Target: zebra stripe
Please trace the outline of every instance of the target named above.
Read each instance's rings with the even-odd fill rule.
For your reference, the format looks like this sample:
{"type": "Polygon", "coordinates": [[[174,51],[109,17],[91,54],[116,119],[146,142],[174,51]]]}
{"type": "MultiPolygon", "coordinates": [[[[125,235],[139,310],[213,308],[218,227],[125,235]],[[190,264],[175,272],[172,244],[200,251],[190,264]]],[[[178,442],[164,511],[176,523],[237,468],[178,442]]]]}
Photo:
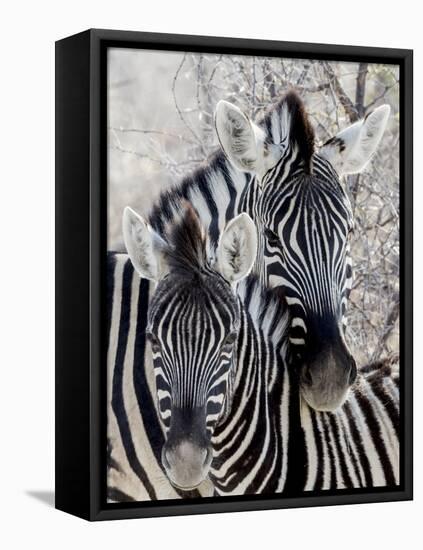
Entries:
{"type": "Polygon", "coordinates": [[[206,163],[190,175],[186,177],[170,190],[162,193],[157,202],[153,207],[149,216],[149,222],[153,229],[157,232],[167,241],[169,232],[180,219],[184,203],[188,202],[196,211],[201,221],[202,226],[208,235],[210,244],[210,253],[212,253],[217,244],[219,235],[229,220],[242,211],[241,197],[245,189],[251,180],[251,176],[234,168],[223,152],[219,150],[210,156],[206,163]]]}
{"type": "Polygon", "coordinates": [[[347,402],[340,410],[334,413],[318,413],[302,402],[302,424],[309,456],[309,467],[305,490],[309,491],[321,488],[333,489],[338,488],[394,486],[399,484],[399,403],[384,388],[385,383],[391,383],[395,375],[389,370],[377,371],[373,379],[361,374],[351,392],[347,402]],[[326,472],[325,481],[320,478],[322,470],[326,472]],[[320,443],[319,439],[328,445],[326,451],[320,443]]]}

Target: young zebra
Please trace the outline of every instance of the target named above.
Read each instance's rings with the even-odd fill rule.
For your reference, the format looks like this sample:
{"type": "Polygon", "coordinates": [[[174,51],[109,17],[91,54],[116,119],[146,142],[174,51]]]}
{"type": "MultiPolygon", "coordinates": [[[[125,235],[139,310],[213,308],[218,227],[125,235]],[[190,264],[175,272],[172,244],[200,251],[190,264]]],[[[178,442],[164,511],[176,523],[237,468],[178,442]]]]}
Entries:
{"type": "Polygon", "coordinates": [[[245,191],[242,203],[243,210],[249,213],[258,228],[259,246],[256,269],[264,285],[282,288],[292,313],[290,341],[300,375],[302,395],[315,410],[330,411],[337,409],[344,401],[357,373],[356,366],[344,338],[345,311],[352,280],[352,269],[349,254],[349,236],[353,227],[353,217],[348,197],[340,181],[341,175],[361,172],[369,161],[379,144],[388,120],[390,108],[386,105],[380,107],[315,150],[313,129],[300,98],[291,92],[270,111],[258,127],[235,106],[223,101],[218,104],[216,115],[216,128],[222,147],[234,166],[254,176],[245,191]]]}
{"type": "Polygon", "coordinates": [[[203,484],[200,490],[189,492],[181,492],[174,488],[167,479],[161,463],[161,452],[164,442],[164,431],[156,406],[156,387],[151,362],[145,360],[146,348],[145,332],[146,328],[149,293],[149,281],[137,275],[127,254],[108,253],[107,262],[107,277],[108,359],[107,372],[108,408],[107,412],[108,456],[107,480],[108,498],[109,502],[140,501],[147,500],[185,498],[212,495],[211,484],[203,484]]]}
{"type": "Polygon", "coordinates": [[[120,350],[129,369],[125,384],[120,365],[116,364],[111,398],[118,422],[122,422],[116,403],[126,401],[131,420],[126,419],[128,440],[122,440],[127,458],[140,480],[134,485],[117,485],[124,477],[108,477],[112,496],[132,495],[136,500],[146,498],[143,492],[146,481],[160,483],[167,498],[175,498],[175,491],[166,494],[166,479],[158,463],[161,459],[168,480],[180,491],[194,488],[209,476],[217,495],[282,492],[300,494],[303,490],[392,485],[398,484],[398,390],[396,381],[389,372],[373,371],[359,378],[347,403],[336,413],[315,412],[301,399],[295,373],[286,366],[289,320],[287,308],[277,291],[263,289],[256,277],[247,275],[253,264],[256,251],[255,228],[248,216],[240,215],[228,224],[221,236],[214,266],[208,259],[205,239],[195,214],[190,210],[165,243],[134,211],[126,209],[124,226],[126,244],[135,269],[143,276],[153,277],[158,283],[146,320],[139,293],[140,281],[133,273],[128,260],[117,261],[115,266],[127,281],[113,291],[114,299],[130,300],[129,312],[119,314],[132,342],[130,349],[120,350]],[[144,338],[145,326],[152,344],[158,408],[164,430],[157,429],[157,411],[151,393],[154,383],[146,384],[143,361],[137,363],[138,337],[144,338]],[[158,430],[162,448],[153,442],[150,452],[150,437],[157,440],[158,430]],[[145,476],[139,476],[142,464],[145,476]]]}

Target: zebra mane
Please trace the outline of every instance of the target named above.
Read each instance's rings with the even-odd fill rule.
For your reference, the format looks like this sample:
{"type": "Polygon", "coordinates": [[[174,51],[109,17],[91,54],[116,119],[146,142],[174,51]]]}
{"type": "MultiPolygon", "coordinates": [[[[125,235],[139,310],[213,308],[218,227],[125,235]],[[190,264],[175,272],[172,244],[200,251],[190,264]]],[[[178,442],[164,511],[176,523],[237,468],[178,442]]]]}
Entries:
{"type": "MultiPolygon", "coordinates": [[[[175,217],[179,214],[181,205],[184,201],[192,202],[192,198],[198,192],[212,204],[217,210],[219,202],[225,197],[220,196],[223,188],[231,189],[230,193],[241,192],[245,184],[251,176],[235,169],[227,158],[222,149],[218,148],[192,172],[176,182],[171,188],[162,192],[153,207],[149,215],[149,222],[154,229],[162,235],[167,233],[168,227],[173,225],[175,217]],[[220,185],[219,180],[224,180],[225,184],[220,185]]],[[[314,152],[314,131],[304,107],[302,100],[294,90],[290,90],[280,99],[270,106],[263,116],[257,123],[266,133],[266,142],[279,145],[286,136],[297,147],[304,162],[306,171],[310,171],[312,156],[314,152]]],[[[233,197],[229,201],[234,201],[233,197]]]]}
{"type": "Polygon", "coordinates": [[[295,90],[291,89],[286,93],[284,97],[271,106],[265,114],[262,120],[258,122],[258,125],[264,128],[267,135],[267,139],[276,144],[280,143],[286,135],[292,144],[297,146],[299,150],[300,156],[303,160],[307,171],[311,170],[311,160],[314,152],[315,140],[315,134],[309,118],[302,100],[295,90]]]}
{"type": "Polygon", "coordinates": [[[192,207],[188,203],[184,203],[185,209],[179,221],[173,227],[168,240],[168,246],[165,251],[167,261],[171,271],[180,275],[185,276],[189,275],[191,278],[194,273],[198,275],[207,264],[206,239],[197,215],[192,207]]]}
{"type": "Polygon", "coordinates": [[[219,148],[213,152],[193,171],[176,182],[168,189],[163,191],[155,202],[148,217],[150,225],[158,232],[163,235],[167,233],[169,227],[173,225],[176,216],[178,218],[181,208],[181,204],[185,202],[192,202],[192,197],[198,193],[215,202],[219,199],[218,195],[221,185],[216,183],[221,177],[226,184],[234,187],[234,193],[237,183],[233,178],[235,173],[241,182],[241,189],[245,184],[247,175],[235,171],[223,151],[219,148]]]}

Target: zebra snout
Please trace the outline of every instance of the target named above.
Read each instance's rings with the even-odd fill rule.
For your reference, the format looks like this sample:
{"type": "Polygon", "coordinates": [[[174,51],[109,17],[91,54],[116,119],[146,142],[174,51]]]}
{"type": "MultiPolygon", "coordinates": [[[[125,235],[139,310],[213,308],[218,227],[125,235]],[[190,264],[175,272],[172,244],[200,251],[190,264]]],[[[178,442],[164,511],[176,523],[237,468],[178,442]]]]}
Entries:
{"type": "Polygon", "coordinates": [[[189,441],[183,441],[168,447],[165,443],[162,453],[162,462],[168,477],[172,484],[181,489],[189,490],[196,487],[205,480],[208,474],[213,455],[212,447],[201,447],[189,441]]]}
{"type": "Polygon", "coordinates": [[[355,361],[350,354],[336,352],[330,349],[323,353],[319,354],[301,368],[300,380],[301,392],[303,397],[311,408],[316,410],[329,412],[337,409],[343,404],[347,397],[350,386],[353,384],[357,376],[357,369],[355,361]]]}
{"type": "MultiPolygon", "coordinates": [[[[306,386],[312,386],[314,380],[313,377],[313,370],[311,366],[305,364],[301,377],[301,382],[306,386]]],[[[350,358],[350,367],[348,379],[348,384],[351,385],[355,382],[358,373],[357,369],[356,362],[352,356],[350,358]]],[[[316,379],[316,374],[315,377],[316,379]]]]}

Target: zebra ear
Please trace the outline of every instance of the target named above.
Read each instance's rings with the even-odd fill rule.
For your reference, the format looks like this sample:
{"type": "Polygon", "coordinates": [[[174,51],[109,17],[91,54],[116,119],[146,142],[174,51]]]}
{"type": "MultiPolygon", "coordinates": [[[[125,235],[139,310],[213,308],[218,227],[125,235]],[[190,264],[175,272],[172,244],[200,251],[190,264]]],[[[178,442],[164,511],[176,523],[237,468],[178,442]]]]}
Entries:
{"type": "Polygon", "coordinates": [[[168,271],[164,255],[165,244],[159,235],[155,233],[142,217],[129,207],[126,207],[123,214],[123,233],[125,245],[129,256],[134,267],[141,277],[155,281],[159,281],[168,271]]]}
{"type": "Polygon", "coordinates": [[[215,113],[215,125],[217,134],[222,148],[229,160],[239,169],[243,171],[260,172],[263,159],[264,132],[258,127],[237,107],[227,101],[221,100],[217,105],[215,113]]]}
{"type": "Polygon", "coordinates": [[[217,267],[222,276],[230,283],[237,283],[249,274],[255,261],[257,252],[257,232],[254,223],[246,213],[242,213],[233,219],[227,224],[220,237],[217,252],[217,267]]]}
{"type": "Polygon", "coordinates": [[[358,121],[340,132],[324,144],[319,152],[321,156],[329,160],[339,175],[358,173],[364,169],[376,150],[380,142],[387,124],[390,113],[390,107],[387,105],[382,105],[370,113],[363,119],[358,121]]]}

